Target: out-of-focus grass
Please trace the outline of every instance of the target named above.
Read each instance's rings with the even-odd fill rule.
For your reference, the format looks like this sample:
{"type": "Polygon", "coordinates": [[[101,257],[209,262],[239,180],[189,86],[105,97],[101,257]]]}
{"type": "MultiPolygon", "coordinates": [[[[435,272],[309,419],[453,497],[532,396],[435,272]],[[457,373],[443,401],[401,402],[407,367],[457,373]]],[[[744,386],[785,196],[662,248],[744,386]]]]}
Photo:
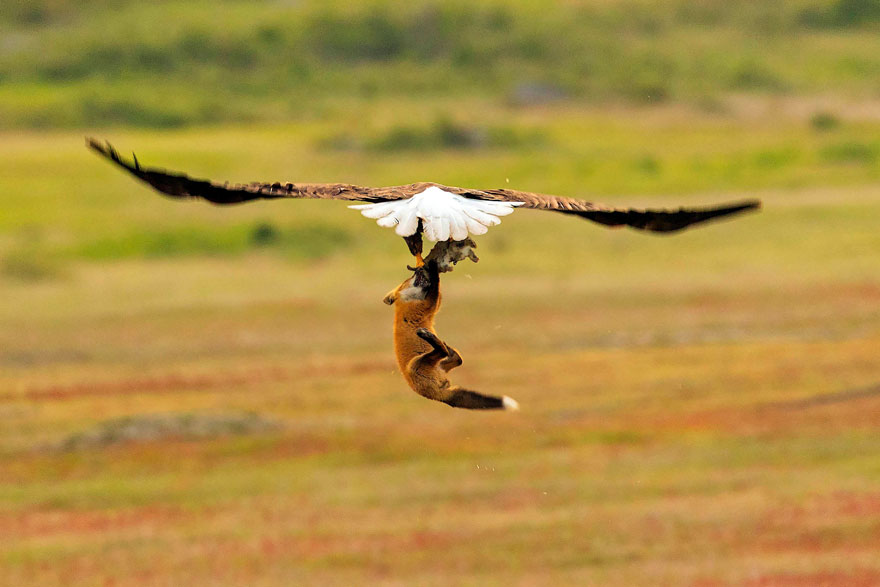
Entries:
{"type": "MultiPolygon", "coordinates": [[[[448,125],[459,130],[492,128],[497,120],[516,120],[503,126],[516,136],[539,138],[500,146],[478,144],[377,152],[366,145],[393,137],[402,120],[433,120],[438,111],[452,111],[454,103],[440,100],[431,104],[401,101],[394,120],[381,107],[359,106],[328,121],[244,129],[188,130],[160,136],[129,131],[104,134],[123,150],[136,149],[143,164],[177,168],[198,177],[232,180],[344,181],[372,185],[392,185],[428,179],[452,185],[513,188],[597,199],[611,204],[662,206],[738,197],[738,192],[768,189],[775,205],[771,213],[793,218],[794,224],[775,222],[769,239],[798,238],[811,253],[791,260],[799,269],[815,266],[841,247],[827,223],[849,226],[850,239],[861,239],[860,246],[872,246],[872,190],[854,186],[877,181],[880,171],[880,126],[869,122],[839,121],[831,128],[820,128],[803,119],[729,119],[670,108],[625,110],[610,115],[561,107],[523,115],[475,101],[448,125]],[[794,205],[815,193],[792,190],[826,185],[816,202],[794,205]],[[345,149],[327,142],[343,132],[354,141],[345,149]],[[828,197],[839,201],[831,210],[823,205],[828,197]]],[[[52,272],[81,258],[104,259],[147,258],[188,255],[228,255],[264,250],[296,260],[316,260],[350,248],[365,264],[401,248],[388,230],[383,232],[338,202],[271,202],[224,209],[196,204],[170,205],[84,150],[80,135],[7,135],[0,149],[4,163],[0,184],[0,248],[7,277],[52,272]],[[36,267],[38,257],[45,260],[46,271],[36,267]]],[[[550,242],[562,236],[614,251],[618,237],[575,221],[529,212],[511,218],[516,229],[488,234],[482,247],[513,248],[510,256],[522,269],[540,263],[564,270],[564,264],[540,254],[550,242]],[[526,239],[511,236],[534,227],[526,239]]],[[[717,233],[697,231],[673,242],[698,243],[714,239],[717,233]]],[[[651,238],[654,254],[665,249],[667,240],[651,238]]],[[[745,238],[730,253],[738,258],[751,241],[745,238]]],[[[492,264],[509,271],[503,260],[492,264]]],[[[767,253],[753,249],[753,259],[767,253]]]]}
{"type": "Polygon", "coordinates": [[[128,233],[121,236],[89,241],[67,252],[71,257],[94,260],[130,258],[151,258],[193,255],[234,255],[261,249],[277,250],[293,258],[316,259],[336,253],[340,248],[351,244],[349,234],[337,228],[319,225],[300,225],[290,228],[277,226],[271,222],[263,221],[244,225],[218,228],[183,228],[172,231],[152,231],[128,233]]]}
{"type": "Polygon", "coordinates": [[[767,95],[829,95],[873,99],[880,59],[876,0],[800,0],[785,2],[674,0],[660,3],[637,0],[547,3],[530,0],[492,0],[488,2],[373,0],[357,3],[334,1],[284,3],[229,0],[210,2],[103,0],[73,3],[54,0],[6,0],[0,19],[0,125],[6,128],[49,128],[112,125],[164,128],[234,122],[294,120],[319,116],[336,99],[379,101],[405,96],[426,99],[439,95],[459,98],[480,95],[499,103],[533,106],[562,99],[576,102],[637,104],[679,102],[717,107],[732,93],[767,95]]]}
{"type": "MultiPolygon", "coordinates": [[[[640,205],[699,204],[756,194],[766,203],[763,212],[669,237],[642,235],[536,211],[517,211],[479,240],[480,264],[463,264],[445,278],[438,332],[465,356],[452,381],[520,400],[521,414],[469,413],[426,401],[405,388],[391,353],[391,313],[380,297],[404,277],[408,254],[398,236],[334,202],[265,202],[225,208],[165,201],[86,151],[78,134],[5,134],[0,142],[0,271],[0,582],[19,584],[372,584],[870,584],[878,581],[880,473],[876,460],[880,333],[876,161],[844,154],[878,141],[875,125],[844,120],[824,130],[798,118],[729,120],[668,108],[603,115],[554,109],[515,118],[478,102],[457,125],[504,124],[546,137],[542,146],[383,152],[325,145],[343,129],[366,142],[404,124],[364,106],[328,122],[168,133],[114,132],[109,136],[122,150],[137,149],[141,161],[224,180],[282,179],[383,185],[429,179],[455,185],[506,186],[640,205]],[[152,440],[78,443],[121,422],[225,422],[244,412],[281,426],[196,437],[185,427],[162,427],[152,440]],[[329,238],[315,255],[297,253],[311,225],[329,238]],[[171,243],[157,252],[153,231],[171,243]]],[[[452,105],[400,103],[400,113],[428,124],[452,105]]]]}

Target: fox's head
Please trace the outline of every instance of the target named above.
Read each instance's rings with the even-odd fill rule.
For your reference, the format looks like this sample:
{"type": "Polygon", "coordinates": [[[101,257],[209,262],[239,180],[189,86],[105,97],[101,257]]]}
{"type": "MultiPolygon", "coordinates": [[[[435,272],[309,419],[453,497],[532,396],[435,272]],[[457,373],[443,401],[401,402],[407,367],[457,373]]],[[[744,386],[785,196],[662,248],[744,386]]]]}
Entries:
{"type": "Polygon", "coordinates": [[[405,303],[415,303],[427,301],[433,303],[436,299],[439,292],[439,275],[436,263],[432,261],[428,264],[414,269],[413,274],[383,298],[384,303],[391,305],[398,301],[405,303]]]}

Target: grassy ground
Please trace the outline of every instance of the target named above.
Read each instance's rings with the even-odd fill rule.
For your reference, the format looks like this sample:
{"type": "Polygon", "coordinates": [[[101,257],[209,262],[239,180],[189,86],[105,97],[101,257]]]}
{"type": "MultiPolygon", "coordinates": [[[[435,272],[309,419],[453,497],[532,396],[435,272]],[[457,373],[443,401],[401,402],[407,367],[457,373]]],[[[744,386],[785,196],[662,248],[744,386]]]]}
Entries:
{"type": "MultiPolygon", "coordinates": [[[[519,414],[475,414],[426,401],[405,388],[390,351],[390,312],[380,298],[405,276],[406,250],[398,238],[338,204],[319,202],[272,202],[225,209],[165,202],[86,152],[79,133],[5,133],[0,146],[0,524],[0,582],[16,585],[329,584],[880,585],[880,469],[877,465],[880,325],[877,128],[870,120],[845,121],[829,130],[804,115],[729,118],[666,108],[603,114],[557,109],[513,117],[476,102],[463,123],[501,126],[543,137],[538,146],[375,151],[371,145],[395,128],[375,111],[355,110],[339,119],[270,128],[224,128],[156,134],[117,130],[109,135],[123,151],[136,147],[142,161],[230,180],[269,179],[338,180],[380,185],[428,179],[459,185],[519,187],[625,204],[679,205],[758,195],[766,204],[762,213],[670,237],[651,237],[530,211],[515,213],[479,241],[480,264],[462,266],[446,278],[438,332],[461,351],[465,361],[453,381],[520,400],[519,414]],[[302,246],[303,227],[314,226],[321,248],[302,246]],[[266,225],[273,238],[254,237],[266,225]]],[[[440,106],[404,107],[417,130],[429,133],[440,106]]]]}

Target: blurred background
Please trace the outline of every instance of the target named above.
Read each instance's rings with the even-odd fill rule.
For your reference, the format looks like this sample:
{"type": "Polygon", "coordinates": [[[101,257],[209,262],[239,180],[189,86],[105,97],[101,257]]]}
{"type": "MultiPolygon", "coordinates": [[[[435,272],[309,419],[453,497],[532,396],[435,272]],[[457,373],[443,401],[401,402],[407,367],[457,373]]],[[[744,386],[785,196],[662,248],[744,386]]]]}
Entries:
{"type": "Polygon", "coordinates": [[[569,584],[626,585],[880,585],[880,418],[880,224],[880,2],[874,0],[755,2],[745,0],[423,1],[259,1],[3,0],[0,23],[0,583],[12,585],[569,584]],[[478,240],[481,263],[462,265],[446,278],[437,331],[465,357],[454,382],[520,400],[522,413],[471,413],[424,400],[405,387],[391,349],[391,312],[380,299],[405,277],[409,255],[399,237],[335,202],[271,201],[224,208],[166,201],[85,150],[83,136],[105,138],[142,162],[219,180],[339,182],[378,186],[427,181],[477,188],[505,187],[635,206],[673,207],[758,197],[764,211],[668,237],[611,230],[573,218],[522,210],[478,240]]]}

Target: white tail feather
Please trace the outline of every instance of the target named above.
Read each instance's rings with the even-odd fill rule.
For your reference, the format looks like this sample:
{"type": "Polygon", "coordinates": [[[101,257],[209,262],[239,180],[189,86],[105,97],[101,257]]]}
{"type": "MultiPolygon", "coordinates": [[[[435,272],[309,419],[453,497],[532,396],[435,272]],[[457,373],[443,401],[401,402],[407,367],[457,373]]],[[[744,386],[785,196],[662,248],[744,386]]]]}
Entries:
{"type": "Polygon", "coordinates": [[[395,227],[395,232],[401,236],[409,236],[415,233],[418,227],[418,220],[421,218],[425,237],[433,241],[444,241],[452,238],[457,241],[464,240],[469,234],[478,235],[485,234],[489,227],[500,224],[499,216],[505,216],[511,213],[521,202],[500,202],[471,199],[445,191],[435,186],[432,186],[408,199],[371,204],[350,205],[350,208],[360,210],[365,217],[376,219],[379,225],[385,227],[395,227]]]}

